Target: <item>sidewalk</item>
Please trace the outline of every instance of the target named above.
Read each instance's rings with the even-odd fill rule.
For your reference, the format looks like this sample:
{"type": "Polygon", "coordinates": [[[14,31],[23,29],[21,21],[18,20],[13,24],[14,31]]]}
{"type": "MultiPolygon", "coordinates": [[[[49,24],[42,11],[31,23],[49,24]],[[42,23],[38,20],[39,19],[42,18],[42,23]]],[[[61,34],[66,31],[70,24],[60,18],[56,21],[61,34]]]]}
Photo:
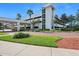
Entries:
{"type": "Polygon", "coordinates": [[[8,42],[4,41],[0,41],[0,55],[3,56],[79,56],[79,50],[63,49],[59,48],[57,48],[45,47],[39,46],[29,45],[16,43],[8,42]]]}

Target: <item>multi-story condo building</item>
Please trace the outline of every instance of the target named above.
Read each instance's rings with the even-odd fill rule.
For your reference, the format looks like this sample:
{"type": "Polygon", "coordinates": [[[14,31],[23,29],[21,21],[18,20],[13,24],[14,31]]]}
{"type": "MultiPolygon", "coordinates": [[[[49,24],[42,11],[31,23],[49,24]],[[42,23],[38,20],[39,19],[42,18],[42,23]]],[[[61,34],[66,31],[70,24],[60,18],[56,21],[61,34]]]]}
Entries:
{"type": "MultiPolygon", "coordinates": [[[[32,15],[31,19],[26,19],[27,23],[30,23],[30,20],[31,20],[32,23],[31,27],[38,28],[38,29],[50,29],[51,30],[53,28],[54,22],[53,21],[54,20],[54,10],[55,8],[52,5],[48,4],[42,7],[42,13],[41,14],[34,14],[34,15],[32,15]],[[34,22],[35,22],[35,23],[34,22]],[[33,24],[34,23],[34,24],[33,24]]],[[[28,25],[27,28],[31,28],[29,27],[29,24],[28,25]]]]}

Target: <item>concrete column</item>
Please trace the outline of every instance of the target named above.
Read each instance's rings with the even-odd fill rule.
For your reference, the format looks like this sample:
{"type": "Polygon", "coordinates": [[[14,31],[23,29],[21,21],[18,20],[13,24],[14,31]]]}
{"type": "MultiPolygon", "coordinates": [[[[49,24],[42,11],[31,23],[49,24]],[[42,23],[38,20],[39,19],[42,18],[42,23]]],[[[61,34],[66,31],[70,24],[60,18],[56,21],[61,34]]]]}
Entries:
{"type": "Polygon", "coordinates": [[[26,31],[26,24],[24,24],[24,28],[26,31]]]}
{"type": "Polygon", "coordinates": [[[44,7],[45,9],[45,23],[46,27],[44,28],[49,29],[51,30],[52,29],[52,25],[54,25],[53,19],[54,13],[54,7],[50,4],[49,4],[44,7]]]}
{"type": "Polygon", "coordinates": [[[20,22],[17,22],[17,31],[20,31],[20,22]]]}

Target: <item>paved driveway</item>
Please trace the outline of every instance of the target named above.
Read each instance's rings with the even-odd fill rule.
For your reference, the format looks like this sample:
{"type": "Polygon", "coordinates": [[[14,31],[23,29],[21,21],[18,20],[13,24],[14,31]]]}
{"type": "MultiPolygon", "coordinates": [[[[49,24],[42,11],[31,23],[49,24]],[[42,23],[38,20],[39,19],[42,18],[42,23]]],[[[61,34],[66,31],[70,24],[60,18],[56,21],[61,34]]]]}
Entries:
{"type": "Polygon", "coordinates": [[[75,49],[79,50],[79,32],[61,32],[63,33],[59,33],[55,35],[62,36],[63,38],[64,39],[57,42],[58,44],[58,48],[64,48],[71,49],[75,49]]]}
{"type": "Polygon", "coordinates": [[[28,45],[16,43],[8,42],[4,41],[0,41],[0,55],[3,56],[79,56],[79,50],[63,49],[59,48],[57,48],[46,47],[38,46],[28,45]]]}

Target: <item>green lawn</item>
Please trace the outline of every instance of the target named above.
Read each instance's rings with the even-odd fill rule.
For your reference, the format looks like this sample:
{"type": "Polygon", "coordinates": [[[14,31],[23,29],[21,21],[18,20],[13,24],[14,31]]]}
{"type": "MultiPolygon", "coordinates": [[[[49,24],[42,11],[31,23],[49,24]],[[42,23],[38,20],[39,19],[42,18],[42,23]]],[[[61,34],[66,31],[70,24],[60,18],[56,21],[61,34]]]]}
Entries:
{"type": "Polygon", "coordinates": [[[7,41],[20,43],[27,44],[37,45],[42,46],[55,47],[57,47],[56,41],[59,40],[63,39],[61,37],[57,37],[47,36],[43,36],[39,35],[41,36],[35,35],[33,35],[27,38],[19,39],[12,39],[13,36],[9,35],[7,36],[1,36],[0,39],[1,40],[7,41]]]}
{"type": "Polygon", "coordinates": [[[0,32],[0,36],[1,35],[7,34],[4,32],[0,32]]]}

